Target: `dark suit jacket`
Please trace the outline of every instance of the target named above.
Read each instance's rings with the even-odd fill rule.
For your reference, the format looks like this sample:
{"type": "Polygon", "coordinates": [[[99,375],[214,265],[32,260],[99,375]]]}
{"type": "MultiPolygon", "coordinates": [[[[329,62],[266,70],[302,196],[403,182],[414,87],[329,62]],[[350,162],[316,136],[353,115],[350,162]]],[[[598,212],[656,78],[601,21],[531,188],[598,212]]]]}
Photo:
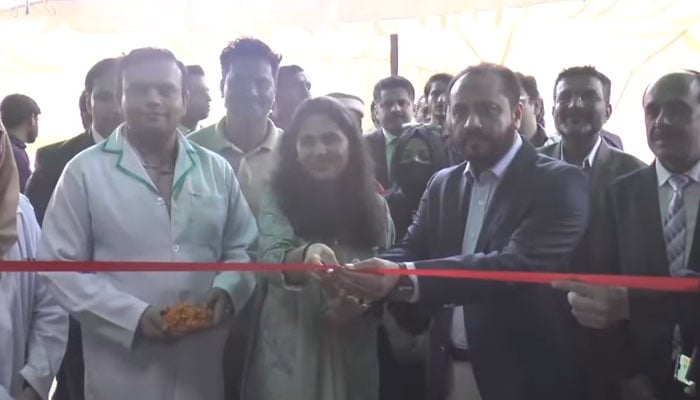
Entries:
{"type": "Polygon", "coordinates": [[[382,129],[380,128],[364,137],[370,155],[374,163],[375,178],[382,185],[384,189],[388,189],[391,185],[386,157],[386,144],[382,129]]]}
{"type": "Polygon", "coordinates": [[[624,150],[621,138],[617,135],[603,129],[602,131],[601,129],[601,135],[604,141],[607,143],[611,146],[620,150],[624,150]]]}
{"type": "Polygon", "coordinates": [[[89,131],[80,134],[66,141],[55,143],[38,149],[35,160],[35,169],[27,184],[26,194],[34,207],[39,224],[42,224],[44,215],[49,201],[60,176],[67,163],[76,155],[83,150],[95,144],[89,131]]]}
{"type": "MultiPolygon", "coordinates": [[[[690,352],[694,346],[699,345],[700,296],[696,294],[679,294],[630,291],[630,320],[622,325],[628,329],[628,352],[623,358],[630,361],[628,375],[642,374],[650,378],[657,398],[666,400],[681,399],[680,386],[673,378],[674,363],[671,357],[673,328],[677,323],[681,326],[686,352],[690,352]]],[[[611,224],[615,234],[616,244],[612,267],[622,274],[656,276],[669,276],[669,266],[666,255],[662,221],[659,210],[658,189],[655,166],[653,165],[622,177],[610,189],[611,224]]],[[[696,224],[687,267],[700,273],[700,220],[696,224]]],[[[700,377],[695,375],[695,382],[700,381],[700,377]]]]}
{"type": "MultiPolygon", "coordinates": [[[[571,265],[574,272],[604,274],[616,273],[609,270],[609,257],[614,251],[614,233],[609,228],[609,205],[607,199],[607,188],[618,178],[626,174],[644,167],[643,162],[610,146],[606,142],[602,141],[589,174],[590,184],[590,205],[591,209],[588,227],[581,242],[574,253],[571,265]]],[[[571,316],[570,320],[573,337],[576,341],[577,359],[581,368],[582,379],[586,382],[587,395],[589,399],[601,400],[618,398],[621,364],[619,358],[612,356],[613,350],[621,345],[623,334],[618,328],[602,331],[584,328],[571,316]]],[[[562,159],[562,141],[539,149],[541,153],[557,159],[562,159]]]]}
{"type": "MultiPolygon", "coordinates": [[[[442,170],[433,177],[421,201],[416,220],[403,240],[383,257],[397,261],[414,261],[417,269],[509,270],[530,271],[564,271],[586,227],[589,206],[586,177],[580,169],[538,154],[530,144],[523,143],[494,193],[477,242],[475,254],[462,255],[462,245],[471,189],[464,174],[465,164],[442,170]]],[[[569,311],[563,294],[544,286],[430,278],[419,278],[420,302],[437,307],[452,303],[465,305],[466,328],[476,378],[483,400],[566,399],[577,398],[579,390],[573,360],[573,351],[567,336],[566,315],[569,311]]],[[[428,395],[430,399],[443,400],[445,392],[444,382],[446,359],[442,358],[429,365],[428,395]]]]}
{"type": "MultiPolygon", "coordinates": [[[[609,145],[603,140],[599,148],[589,175],[590,185],[590,218],[586,232],[576,251],[572,260],[572,267],[575,272],[605,274],[611,272],[606,270],[605,262],[608,258],[614,243],[613,233],[608,229],[609,225],[607,222],[609,218],[608,212],[607,189],[617,178],[646,166],[642,161],[609,145]]],[[[562,141],[539,149],[541,153],[558,160],[562,158],[562,141]]]]}

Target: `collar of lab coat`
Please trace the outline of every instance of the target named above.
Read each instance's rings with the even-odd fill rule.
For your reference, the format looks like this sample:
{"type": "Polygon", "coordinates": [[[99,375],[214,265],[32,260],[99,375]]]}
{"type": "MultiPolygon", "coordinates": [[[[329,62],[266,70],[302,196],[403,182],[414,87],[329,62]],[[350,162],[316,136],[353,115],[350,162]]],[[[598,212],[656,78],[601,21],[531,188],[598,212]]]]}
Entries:
{"type": "MultiPolygon", "coordinates": [[[[135,149],[131,146],[126,137],[126,125],[122,124],[115,133],[102,143],[101,147],[102,151],[118,155],[115,167],[119,171],[146,186],[156,194],[159,194],[158,190],[152,182],[145,169],[140,158],[135,149]]],[[[178,131],[178,153],[175,167],[173,185],[173,197],[177,196],[183,185],[187,176],[196,166],[196,152],[192,144],[178,131]]]]}

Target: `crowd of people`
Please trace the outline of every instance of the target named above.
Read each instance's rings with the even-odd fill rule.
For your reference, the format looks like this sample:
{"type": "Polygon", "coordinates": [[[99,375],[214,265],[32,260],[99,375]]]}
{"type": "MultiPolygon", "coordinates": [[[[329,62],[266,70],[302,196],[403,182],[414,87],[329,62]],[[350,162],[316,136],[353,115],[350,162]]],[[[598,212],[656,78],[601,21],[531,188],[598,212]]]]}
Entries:
{"type": "Polygon", "coordinates": [[[651,82],[642,96],[648,145],[657,158],[650,166],[623,151],[620,137],[603,129],[612,112],[610,79],[590,65],[564,68],[553,84],[553,131],[544,127],[545,104],[534,77],[489,62],[430,77],[419,96],[409,80],[394,75],[377,81],[370,107],[375,130],[362,134],[365,101],[351,92],[316,96],[302,67],[280,65],[282,57],[260,40],[244,37],[232,42],[221,51],[221,92],[227,112],[213,126],[199,126],[208,117],[211,98],[201,66],[184,66],[168,49],[140,48],[120,57],[101,60],[88,71],[79,104],[85,131],[73,138],[38,149],[33,172],[25,148],[37,138],[41,110],[35,101],[21,93],[7,96],[0,105],[0,259],[7,261],[142,262],[144,272],[124,272],[118,267],[70,272],[3,272],[0,263],[0,400],[48,399],[55,379],[55,400],[149,399],[336,400],[548,400],[699,399],[695,384],[700,378],[700,293],[663,293],[561,280],[548,285],[425,277],[411,271],[436,269],[613,274],[680,277],[700,274],[700,123],[700,73],[690,70],[671,72],[651,82]],[[250,263],[249,271],[151,271],[148,263],[250,263]],[[181,330],[164,316],[171,310],[200,309],[205,329],[181,330]],[[277,271],[256,270],[256,264],[292,264],[277,271]],[[376,269],[405,270],[400,274],[377,274],[376,269]]]}

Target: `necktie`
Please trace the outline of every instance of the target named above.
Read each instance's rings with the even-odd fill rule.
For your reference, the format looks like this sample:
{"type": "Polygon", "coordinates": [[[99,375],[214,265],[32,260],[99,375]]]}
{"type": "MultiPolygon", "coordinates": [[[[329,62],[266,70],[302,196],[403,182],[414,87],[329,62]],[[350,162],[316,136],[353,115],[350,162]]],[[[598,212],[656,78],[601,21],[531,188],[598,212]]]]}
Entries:
{"type": "Polygon", "coordinates": [[[663,232],[666,245],[666,252],[671,276],[677,276],[682,274],[685,267],[686,216],[683,197],[683,193],[685,189],[691,182],[689,178],[683,175],[675,175],[668,179],[673,191],[668,211],[664,224],[663,232]]]}

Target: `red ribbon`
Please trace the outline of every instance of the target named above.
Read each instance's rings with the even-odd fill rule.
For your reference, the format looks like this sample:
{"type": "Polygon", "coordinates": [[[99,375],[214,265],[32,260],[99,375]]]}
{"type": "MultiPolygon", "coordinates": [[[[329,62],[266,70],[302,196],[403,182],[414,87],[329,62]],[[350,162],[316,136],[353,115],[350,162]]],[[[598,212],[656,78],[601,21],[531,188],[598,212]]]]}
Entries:
{"type": "MultiPolygon", "coordinates": [[[[575,281],[604,286],[617,286],[655,291],[678,292],[700,292],[700,277],[685,277],[681,278],[656,276],[600,275],[538,272],[451,270],[417,270],[381,269],[370,272],[386,275],[411,275],[427,277],[497,281],[502,282],[548,284],[557,281],[575,281]]],[[[68,262],[46,261],[19,262],[14,261],[0,261],[0,272],[90,272],[101,271],[124,272],[150,272],[215,271],[257,272],[268,271],[298,271],[319,270],[318,266],[299,264],[224,263],[188,263],[166,262],[68,262]]]]}

